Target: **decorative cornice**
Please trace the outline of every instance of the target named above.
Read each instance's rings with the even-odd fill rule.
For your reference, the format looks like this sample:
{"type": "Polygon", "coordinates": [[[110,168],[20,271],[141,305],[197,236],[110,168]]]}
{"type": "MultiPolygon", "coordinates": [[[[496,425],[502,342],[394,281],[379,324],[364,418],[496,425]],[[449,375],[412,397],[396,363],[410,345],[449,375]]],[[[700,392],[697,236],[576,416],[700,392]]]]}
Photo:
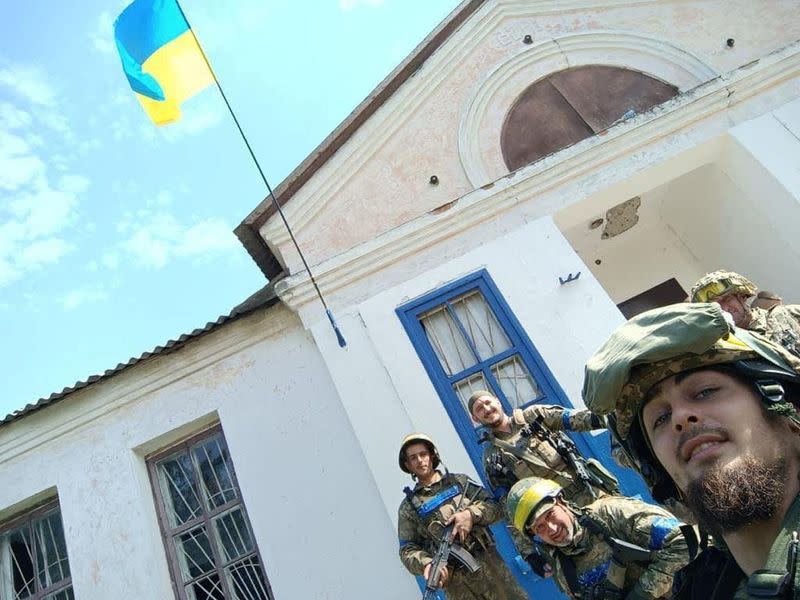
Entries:
{"type": "Polygon", "coordinates": [[[61,437],[163,388],[204,370],[225,359],[276,335],[281,331],[297,323],[295,315],[278,304],[243,318],[221,331],[214,332],[176,352],[130,368],[112,381],[106,382],[75,392],[70,401],[36,413],[0,429],[0,465],[32,449],[57,440],[61,437]]]}
{"type": "Polygon", "coordinates": [[[507,170],[501,159],[499,134],[494,140],[487,141],[480,133],[487,130],[500,131],[507,110],[526,88],[538,80],[557,71],[582,65],[599,64],[634,69],[676,86],[683,92],[718,76],[714,69],[695,55],[665,40],[627,32],[607,31],[596,31],[570,35],[542,42],[500,64],[476,84],[471,98],[466,104],[459,123],[458,145],[461,162],[472,185],[478,187],[496,178],[507,170]],[[496,164],[491,164],[487,155],[496,156],[496,164]]]}
{"type": "MultiPolygon", "coordinates": [[[[783,81],[800,76],[800,43],[795,43],[761,59],[708,82],[642,114],[611,128],[602,136],[594,136],[471,192],[457,200],[444,212],[432,211],[315,266],[315,276],[323,294],[330,295],[371,274],[388,267],[409,256],[485,221],[488,215],[501,213],[516,205],[565,183],[648,144],[686,128],[696,122],[722,112],[783,81]]],[[[306,273],[302,272],[287,278],[276,285],[276,291],[283,302],[296,311],[316,296],[306,273]]],[[[543,205],[538,207],[542,215],[551,213],[553,206],[543,205]]]]}

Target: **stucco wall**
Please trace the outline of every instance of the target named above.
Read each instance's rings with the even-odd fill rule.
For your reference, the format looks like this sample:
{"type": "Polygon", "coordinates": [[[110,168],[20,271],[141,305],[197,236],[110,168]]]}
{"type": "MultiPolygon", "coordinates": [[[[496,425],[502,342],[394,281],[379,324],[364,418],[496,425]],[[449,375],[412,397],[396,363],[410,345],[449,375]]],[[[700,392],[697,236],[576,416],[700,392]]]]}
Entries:
{"type": "Polygon", "coordinates": [[[398,306],[482,268],[486,268],[513,312],[561,386],[575,405],[582,406],[580,395],[584,362],[613,328],[624,319],[549,217],[544,217],[487,243],[476,245],[459,257],[422,268],[413,276],[339,312],[339,322],[348,339],[347,350],[338,349],[326,322],[318,322],[312,329],[379,488],[388,514],[394,520],[402,489],[410,481],[397,467],[397,447],[402,437],[412,431],[422,430],[435,437],[449,468],[454,471],[475,474],[474,468],[395,311],[398,306]],[[582,271],[577,281],[561,286],[557,277],[582,271]]]}
{"type": "MultiPolygon", "coordinates": [[[[505,174],[499,151],[500,124],[516,92],[549,72],[593,60],[642,70],[677,82],[682,90],[759,58],[800,38],[800,15],[792,0],[764,2],[715,0],[660,2],[609,2],[606,8],[579,4],[488,1],[358,132],[286,205],[287,215],[312,265],[455,199],[505,174]],[[499,89],[485,89],[494,73],[530,53],[539,52],[542,45],[554,46],[550,58],[509,70],[499,89]],[[591,50],[559,51],[551,40],[571,39],[592,35],[591,50]],[[478,115],[470,115],[470,109],[488,93],[491,97],[478,115]],[[470,152],[464,144],[475,144],[479,167],[470,167],[470,152]],[[535,42],[527,46],[520,40],[529,33],[535,42]],[[434,173],[440,179],[437,187],[427,183],[434,173]],[[732,49],[725,46],[728,37],[736,39],[732,49]]],[[[280,223],[273,219],[261,230],[277,253],[295,272],[299,262],[280,223]]]]}
{"type": "Polygon", "coordinates": [[[222,425],[268,576],[277,598],[289,600],[344,598],[409,598],[415,590],[396,558],[396,537],[350,425],[311,337],[285,308],[278,306],[230,325],[169,356],[128,371],[49,408],[0,429],[1,519],[43,490],[55,487],[59,496],[76,598],[91,600],[115,598],[169,599],[173,597],[144,455],[217,419],[222,425]],[[367,567],[356,577],[355,566],[367,567]]]}

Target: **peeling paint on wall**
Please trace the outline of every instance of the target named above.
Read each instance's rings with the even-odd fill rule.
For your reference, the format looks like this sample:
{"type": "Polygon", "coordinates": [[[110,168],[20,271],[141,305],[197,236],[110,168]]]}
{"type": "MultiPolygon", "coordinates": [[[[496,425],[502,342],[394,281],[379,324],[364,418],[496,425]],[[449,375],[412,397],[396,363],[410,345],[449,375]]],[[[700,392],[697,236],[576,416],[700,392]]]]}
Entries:
{"type": "Polygon", "coordinates": [[[628,200],[613,207],[606,212],[605,226],[601,238],[606,239],[614,237],[632,228],[637,224],[639,219],[638,210],[641,205],[641,198],[637,196],[628,200]]]}

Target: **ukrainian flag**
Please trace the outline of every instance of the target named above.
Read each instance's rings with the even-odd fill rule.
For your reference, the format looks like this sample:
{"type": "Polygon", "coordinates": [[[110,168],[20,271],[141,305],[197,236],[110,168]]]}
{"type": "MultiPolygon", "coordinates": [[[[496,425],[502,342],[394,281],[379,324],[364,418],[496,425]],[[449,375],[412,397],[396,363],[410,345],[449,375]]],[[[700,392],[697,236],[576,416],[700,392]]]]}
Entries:
{"type": "Polygon", "coordinates": [[[171,123],[181,118],[179,105],[215,81],[194,35],[175,0],[136,0],[119,15],[114,25],[115,40],[126,76],[139,101],[150,118],[157,126],[171,123]]]}

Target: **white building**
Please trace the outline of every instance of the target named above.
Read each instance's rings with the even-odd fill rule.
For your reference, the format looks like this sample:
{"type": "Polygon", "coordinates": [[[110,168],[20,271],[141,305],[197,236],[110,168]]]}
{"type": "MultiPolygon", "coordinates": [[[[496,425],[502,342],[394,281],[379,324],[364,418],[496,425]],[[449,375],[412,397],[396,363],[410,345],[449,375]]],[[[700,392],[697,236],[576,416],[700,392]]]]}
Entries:
{"type": "MultiPolygon", "coordinates": [[[[459,400],[475,387],[493,387],[513,405],[537,400],[580,405],[583,362],[623,318],[618,303],[628,312],[681,299],[697,277],[719,267],[736,269],[791,302],[800,301],[800,279],[793,276],[800,257],[800,16],[796,0],[465,0],[276,191],[348,344],[341,350],[280,220],[265,201],[236,229],[246,248],[274,283],[226,318],[7,417],[0,425],[0,599],[66,600],[239,598],[292,600],[413,598],[419,588],[397,560],[396,510],[409,479],[397,469],[398,442],[410,431],[422,430],[434,437],[449,468],[477,476],[475,432],[459,400]]],[[[584,451],[604,454],[607,436],[578,440],[584,451]]]]}

